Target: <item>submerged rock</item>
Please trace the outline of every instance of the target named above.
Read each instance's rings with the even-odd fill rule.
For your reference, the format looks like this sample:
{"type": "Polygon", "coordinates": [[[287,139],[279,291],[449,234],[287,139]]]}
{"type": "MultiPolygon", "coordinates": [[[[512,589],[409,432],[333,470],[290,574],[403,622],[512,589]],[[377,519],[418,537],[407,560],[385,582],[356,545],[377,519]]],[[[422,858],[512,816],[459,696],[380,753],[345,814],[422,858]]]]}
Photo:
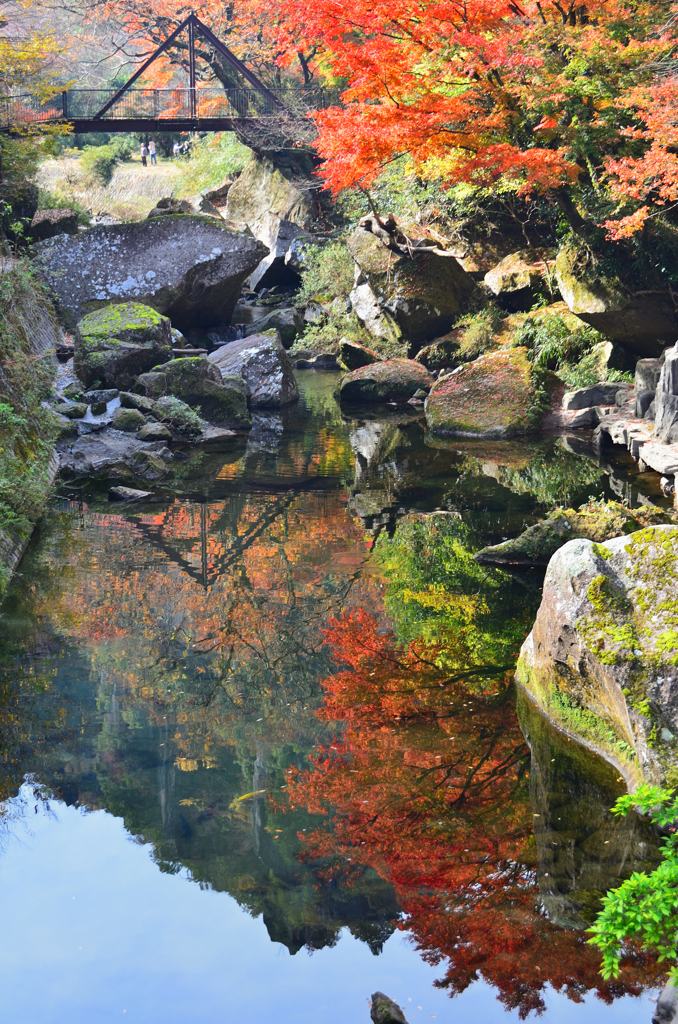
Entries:
{"type": "Polygon", "coordinates": [[[467,310],[470,302],[477,294],[476,284],[451,254],[429,251],[396,252],[386,246],[377,235],[361,227],[352,234],[347,244],[359,269],[351,299],[356,315],[374,335],[401,338],[416,347],[448,331],[454,319],[467,310]]]}
{"type": "Polygon", "coordinates": [[[591,503],[576,511],[572,509],[558,509],[550,513],[545,520],[527,529],[516,538],[482,549],[475,554],[474,559],[481,564],[537,566],[545,566],[558,549],[570,540],[581,538],[602,542],[622,534],[629,534],[652,525],[669,524],[673,521],[670,516],[660,510],[642,506],[634,510],[615,502],[591,503]]]}
{"type": "Polygon", "coordinates": [[[420,389],[427,391],[431,386],[431,378],[426,369],[420,364],[412,360],[404,359],[389,359],[361,367],[343,376],[338,383],[337,391],[342,401],[366,403],[379,402],[407,402],[420,389]]]}
{"type": "Polygon", "coordinates": [[[128,389],[138,375],[171,356],[171,332],[170,321],[155,310],[140,303],[130,302],[106,307],[84,316],[77,325],[74,360],[74,371],[87,388],[97,384],[106,389],[128,389]]]}
{"type": "Polygon", "coordinates": [[[547,371],[536,371],[529,359],[525,348],[519,347],[490,353],[460,367],[437,381],[432,388],[425,405],[427,423],[430,430],[434,432],[479,437],[505,437],[539,428],[545,409],[545,393],[557,387],[558,378],[547,371]]]}
{"type": "Polygon", "coordinates": [[[521,649],[516,679],[553,720],[617,765],[632,785],[644,781],[673,785],[678,774],[678,571],[678,526],[655,526],[599,544],[583,539],[569,541],[552,557],[546,573],[542,602],[532,631],[521,649]]]}
{"type": "Polygon", "coordinates": [[[77,320],[92,310],[117,301],[135,301],[143,303],[170,317],[174,325],[182,330],[194,327],[209,327],[229,320],[244,281],[267,253],[267,248],[256,238],[231,230],[214,218],[201,216],[166,216],[136,223],[97,226],[75,236],[60,235],[37,245],[38,262],[49,285],[56,295],[63,310],[77,320]]]}
{"type": "Polygon", "coordinates": [[[108,493],[108,497],[110,501],[126,502],[130,502],[143,500],[152,496],[152,492],[121,486],[117,486],[110,489],[108,493]]]}
{"type": "Polygon", "coordinates": [[[175,359],[158,366],[151,372],[140,376],[137,381],[145,388],[147,397],[151,398],[172,395],[198,410],[203,418],[217,425],[232,427],[249,427],[251,422],[247,409],[247,401],[242,389],[224,382],[217,368],[204,356],[175,359]]]}
{"type": "Polygon", "coordinates": [[[250,389],[250,407],[255,408],[278,408],[298,399],[298,390],[291,362],[276,330],[271,330],[264,333],[232,342],[214,351],[208,358],[213,367],[220,372],[224,381],[235,373],[243,377],[250,389]]]}

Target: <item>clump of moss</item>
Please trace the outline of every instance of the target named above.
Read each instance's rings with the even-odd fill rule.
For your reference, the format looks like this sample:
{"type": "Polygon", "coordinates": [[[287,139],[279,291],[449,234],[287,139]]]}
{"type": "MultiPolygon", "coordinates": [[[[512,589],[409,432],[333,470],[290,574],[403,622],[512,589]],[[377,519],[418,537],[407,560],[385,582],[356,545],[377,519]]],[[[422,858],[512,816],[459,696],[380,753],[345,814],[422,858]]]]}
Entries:
{"type": "Polygon", "coordinates": [[[174,396],[163,396],[156,401],[156,412],[179,431],[190,436],[195,436],[200,434],[205,424],[198,414],[185,403],[174,396]]]}
{"type": "MultiPolygon", "coordinates": [[[[0,531],[8,541],[0,547],[10,549],[14,540],[24,541],[41,515],[50,492],[50,469],[58,427],[53,413],[41,403],[50,396],[56,373],[56,362],[51,351],[37,356],[30,340],[31,316],[39,307],[41,315],[54,317],[54,311],[40,283],[31,274],[28,265],[21,261],[0,269],[0,409],[0,531]]],[[[9,567],[0,559],[0,597],[4,592],[10,577],[9,567]]]]}

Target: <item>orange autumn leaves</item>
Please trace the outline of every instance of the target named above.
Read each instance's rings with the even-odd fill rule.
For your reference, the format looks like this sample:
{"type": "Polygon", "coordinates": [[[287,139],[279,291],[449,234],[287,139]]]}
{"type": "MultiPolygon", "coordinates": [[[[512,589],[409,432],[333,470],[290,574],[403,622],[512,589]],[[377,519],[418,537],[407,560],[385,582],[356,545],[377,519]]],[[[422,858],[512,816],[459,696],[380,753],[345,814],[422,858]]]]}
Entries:
{"type": "Polygon", "coordinates": [[[581,932],[563,930],[550,924],[540,908],[529,792],[529,753],[518,727],[507,678],[497,674],[449,673],[435,665],[436,652],[417,641],[405,650],[365,612],[357,610],[331,623],[326,635],[338,669],[323,683],[327,695],[319,716],[338,727],[335,739],[312,755],[312,770],[288,772],[290,804],[327,816],[327,824],[304,836],[307,857],[320,859],[329,875],[359,876],[366,867],[375,869],[394,885],[403,914],[399,924],[430,964],[444,964],[445,974],[438,984],[456,995],[481,976],[494,987],[505,1007],[519,1009],[521,1017],[544,1008],[544,990],[548,983],[577,1001],[591,988],[606,1002],[626,992],[638,993],[657,970],[639,957],[626,959],[624,984],[609,986],[598,975],[599,959],[581,932]]]}

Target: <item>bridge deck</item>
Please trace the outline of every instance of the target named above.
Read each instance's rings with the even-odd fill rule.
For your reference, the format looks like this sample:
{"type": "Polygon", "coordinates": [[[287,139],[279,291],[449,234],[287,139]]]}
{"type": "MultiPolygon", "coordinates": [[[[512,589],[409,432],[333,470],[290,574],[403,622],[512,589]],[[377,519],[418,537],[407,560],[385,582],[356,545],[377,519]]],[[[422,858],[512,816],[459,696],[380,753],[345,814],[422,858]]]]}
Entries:
{"type": "Polygon", "coordinates": [[[232,130],[235,126],[264,119],[304,118],[312,111],[325,108],[336,102],[336,97],[323,89],[270,90],[282,108],[270,98],[254,89],[165,89],[129,88],[101,118],[98,113],[115,95],[115,90],[70,90],[59,93],[44,102],[30,94],[0,96],[0,131],[7,131],[31,124],[69,122],[77,133],[93,132],[178,131],[201,130],[215,131],[232,130]]]}

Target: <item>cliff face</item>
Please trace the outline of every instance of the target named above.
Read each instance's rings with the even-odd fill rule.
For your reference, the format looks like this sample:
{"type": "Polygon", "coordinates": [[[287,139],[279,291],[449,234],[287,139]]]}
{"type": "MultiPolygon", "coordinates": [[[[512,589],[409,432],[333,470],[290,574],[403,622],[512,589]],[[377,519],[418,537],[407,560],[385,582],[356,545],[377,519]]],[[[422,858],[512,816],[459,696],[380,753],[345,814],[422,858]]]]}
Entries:
{"type": "Polygon", "coordinates": [[[41,404],[49,396],[56,373],[55,348],[63,339],[50,299],[32,277],[29,266],[23,261],[0,259],[0,598],[4,593],[9,581],[21,558],[36,522],[42,513],[56,475],[58,463],[53,449],[57,429],[54,415],[41,404]]]}
{"type": "Polygon", "coordinates": [[[521,651],[516,678],[530,696],[557,724],[602,754],[619,768],[633,788],[642,780],[675,786],[678,778],[678,527],[656,526],[599,544],[581,538],[565,544],[551,559],[546,574],[542,601],[534,626],[521,651]]]}

